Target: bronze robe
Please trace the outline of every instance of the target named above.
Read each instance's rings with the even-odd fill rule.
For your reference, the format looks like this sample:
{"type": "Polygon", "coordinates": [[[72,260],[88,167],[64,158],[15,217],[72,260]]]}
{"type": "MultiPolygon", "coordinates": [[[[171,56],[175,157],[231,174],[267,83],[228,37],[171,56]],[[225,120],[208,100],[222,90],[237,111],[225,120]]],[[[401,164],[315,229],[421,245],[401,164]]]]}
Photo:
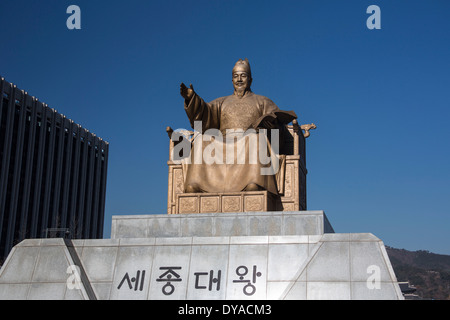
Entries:
{"type": "MultiPolygon", "coordinates": [[[[187,106],[185,102],[185,110],[193,128],[195,121],[202,121],[202,133],[209,129],[219,129],[224,138],[223,143],[223,163],[219,164],[215,163],[209,164],[204,161],[200,164],[196,164],[193,156],[194,152],[191,151],[191,163],[185,167],[185,186],[194,185],[201,189],[201,191],[211,193],[239,192],[244,190],[251,182],[274,194],[278,194],[275,175],[261,175],[261,168],[270,167],[271,163],[264,165],[259,162],[255,163],[249,161],[252,156],[249,152],[256,152],[246,142],[243,147],[235,149],[234,160],[231,164],[227,164],[225,153],[226,145],[226,130],[231,129],[245,131],[253,126],[256,120],[263,116],[280,110],[271,100],[263,96],[257,95],[248,91],[242,98],[234,95],[219,98],[209,103],[204,102],[196,93],[187,106]],[[245,152],[246,164],[239,163],[236,158],[240,152],[245,152]]],[[[202,141],[202,152],[212,142],[202,141]]],[[[194,140],[203,138],[199,134],[194,140]]],[[[250,142],[258,141],[247,137],[250,142]]],[[[259,133],[254,133],[259,140],[259,133]]]]}

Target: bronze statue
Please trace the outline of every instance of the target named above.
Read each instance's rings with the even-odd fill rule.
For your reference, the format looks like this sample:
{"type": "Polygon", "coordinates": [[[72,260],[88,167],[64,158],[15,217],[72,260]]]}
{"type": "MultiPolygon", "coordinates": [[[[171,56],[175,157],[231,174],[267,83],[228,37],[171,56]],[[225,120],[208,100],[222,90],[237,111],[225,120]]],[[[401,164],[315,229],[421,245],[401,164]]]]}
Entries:
{"type": "MultiPolygon", "coordinates": [[[[201,135],[194,139],[194,145],[197,139],[202,143],[201,151],[211,151],[211,144],[215,144],[213,153],[215,157],[223,151],[224,155],[230,148],[235,151],[229,159],[220,163],[208,163],[193,161],[186,166],[185,181],[185,193],[205,192],[210,193],[251,191],[266,190],[277,195],[276,174],[262,174],[262,169],[274,164],[249,161],[256,152],[260,155],[265,153],[272,153],[270,141],[267,148],[261,153],[258,148],[253,148],[252,142],[260,141],[262,132],[268,133],[262,129],[272,130],[277,128],[282,136],[286,124],[297,118],[294,112],[281,111],[269,98],[255,94],[251,90],[252,77],[250,65],[247,59],[239,59],[232,71],[232,80],[235,92],[229,96],[219,98],[209,103],[205,102],[194,90],[192,83],[189,88],[184,83],[180,84],[180,93],[185,100],[184,107],[192,127],[195,128],[195,124],[201,122],[200,130],[203,135],[208,134],[209,129],[217,129],[219,135],[226,137],[225,141],[217,138],[205,137],[201,135]],[[236,147],[235,138],[239,140],[244,136],[247,142],[236,147]],[[245,164],[239,161],[239,156],[245,156],[245,164]],[[233,146],[229,148],[230,140],[233,146]]],[[[272,134],[275,138],[279,137],[277,130],[277,134],[272,134]]]]}

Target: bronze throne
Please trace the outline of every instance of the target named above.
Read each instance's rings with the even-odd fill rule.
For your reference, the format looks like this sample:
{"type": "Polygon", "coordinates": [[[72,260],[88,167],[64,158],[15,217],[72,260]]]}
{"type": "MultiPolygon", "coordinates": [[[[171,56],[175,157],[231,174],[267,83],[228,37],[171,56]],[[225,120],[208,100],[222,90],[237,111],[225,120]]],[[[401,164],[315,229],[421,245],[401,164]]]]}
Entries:
{"type": "MultiPolygon", "coordinates": [[[[310,134],[309,130],[316,129],[314,124],[300,126],[296,120],[292,120],[292,124],[286,126],[287,132],[284,136],[284,141],[280,150],[280,158],[282,163],[277,179],[278,196],[266,191],[245,191],[229,193],[185,193],[183,165],[169,158],[168,165],[169,170],[168,179],[168,214],[222,213],[233,212],[254,212],[277,211],[300,211],[307,210],[306,191],[306,155],[305,140],[310,134]]],[[[172,141],[173,129],[168,126],[167,130],[170,140],[169,154],[171,155],[177,142],[172,141]]],[[[184,130],[184,134],[193,135],[192,131],[184,130]]]]}

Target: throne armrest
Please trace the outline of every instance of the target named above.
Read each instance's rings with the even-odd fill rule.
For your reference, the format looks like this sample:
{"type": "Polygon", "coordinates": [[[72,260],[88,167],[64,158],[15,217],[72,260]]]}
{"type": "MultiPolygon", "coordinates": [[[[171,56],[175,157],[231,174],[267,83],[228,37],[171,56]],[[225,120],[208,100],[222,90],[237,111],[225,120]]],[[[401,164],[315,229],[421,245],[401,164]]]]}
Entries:
{"type": "Polygon", "coordinates": [[[172,137],[172,135],[174,131],[169,125],[166,129],[167,134],[168,134],[170,140],[172,137]]]}
{"type": "Polygon", "coordinates": [[[311,124],[306,124],[301,126],[301,129],[305,131],[304,133],[304,137],[307,138],[310,136],[310,132],[309,131],[317,128],[317,126],[313,123],[311,124]]]}
{"type": "Polygon", "coordinates": [[[166,126],[166,131],[170,140],[169,143],[169,162],[172,163],[172,155],[174,147],[178,145],[182,140],[180,136],[176,137],[172,137],[174,133],[180,134],[185,138],[191,141],[192,143],[192,139],[194,135],[194,132],[189,130],[183,129],[173,130],[169,125],[167,128],[166,126]]]}

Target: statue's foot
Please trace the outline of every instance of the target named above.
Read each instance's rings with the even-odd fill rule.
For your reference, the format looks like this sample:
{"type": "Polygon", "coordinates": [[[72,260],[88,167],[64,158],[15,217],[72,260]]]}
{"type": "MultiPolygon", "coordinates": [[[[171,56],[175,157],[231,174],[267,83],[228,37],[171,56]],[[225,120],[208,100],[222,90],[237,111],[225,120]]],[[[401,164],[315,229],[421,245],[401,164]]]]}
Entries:
{"type": "Polygon", "coordinates": [[[199,193],[203,191],[198,187],[198,185],[197,184],[192,184],[188,185],[185,189],[185,193],[199,193]]]}
{"type": "Polygon", "coordinates": [[[251,184],[248,184],[244,190],[245,191],[259,191],[263,189],[258,185],[254,183],[249,183],[251,184]]]}

